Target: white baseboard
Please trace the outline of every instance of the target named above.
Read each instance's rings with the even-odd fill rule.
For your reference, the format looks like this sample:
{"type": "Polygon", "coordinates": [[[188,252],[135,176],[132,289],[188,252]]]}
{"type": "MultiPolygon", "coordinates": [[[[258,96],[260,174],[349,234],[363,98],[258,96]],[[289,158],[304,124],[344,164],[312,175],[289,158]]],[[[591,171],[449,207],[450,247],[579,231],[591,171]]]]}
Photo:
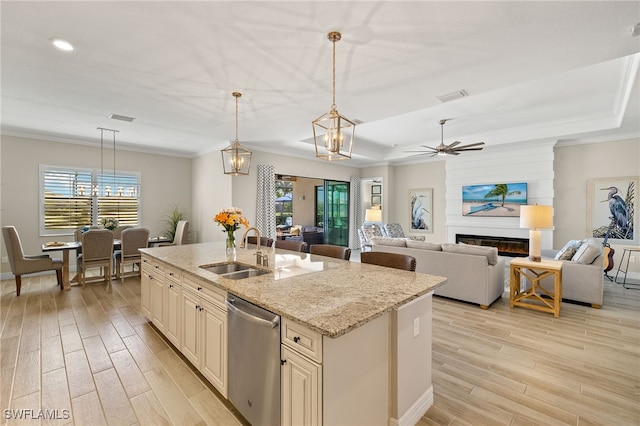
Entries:
{"type": "Polygon", "coordinates": [[[430,386],[428,390],[420,397],[414,403],[399,419],[391,418],[389,422],[390,426],[412,426],[418,423],[419,421],[433,404],[434,403],[433,386],[430,386]]]}

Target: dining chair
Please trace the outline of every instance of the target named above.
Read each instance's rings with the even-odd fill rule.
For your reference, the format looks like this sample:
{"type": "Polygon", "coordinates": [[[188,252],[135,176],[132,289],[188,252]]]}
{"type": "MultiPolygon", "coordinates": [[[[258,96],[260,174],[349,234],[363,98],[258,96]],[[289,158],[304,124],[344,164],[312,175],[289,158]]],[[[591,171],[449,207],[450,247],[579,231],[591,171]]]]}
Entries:
{"type": "Polygon", "coordinates": [[[123,231],[133,227],[130,225],[122,225],[117,227],[113,230],[114,234],[114,239],[121,239],[122,233],[123,231]]]}
{"type": "Polygon", "coordinates": [[[61,259],[52,259],[48,254],[34,255],[25,255],[21,243],[18,233],[14,226],[3,226],[2,231],[11,271],[15,275],[16,289],[16,295],[20,297],[21,287],[21,276],[24,275],[53,270],[56,272],[57,282],[61,290],[63,290],[63,286],[62,271],[63,263],[61,259]]]}
{"type": "Polygon", "coordinates": [[[113,255],[116,272],[116,279],[125,278],[124,271],[125,264],[132,264],[132,272],[135,273],[135,265],[138,264],[138,273],[140,273],[141,254],[138,249],[148,247],[149,241],[149,230],[145,228],[139,228],[131,227],[122,231],[120,241],[120,249],[115,251],[113,255]]]}
{"type": "Polygon", "coordinates": [[[158,244],[158,246],[165,246],[182,245],[187,244],[189,228],[189,222],[182,220],[177,223],[173,241],[174,242],[158,244]]]}
{"type": "Polygon", "coordinates": [[[351,250],[350,248],[342,246],[325,244],[318,244],[314,245],[311,245],[309,249],[311,255],[312,254],[330,257],[346,260],[350,260],[351,250]]]}
{"type": "Polygon", "coordinates": [[[114,239],[112,231],[105,229],[97,229],[84,232],[81,239],[82,253],[78,255],[79,277],[80,282],[84,287],[86,283],[86,274],[88,269],[98,267],[102,268],[103,280],[107,282],[111,286],[112,260],[114,239]]]}
{"type": "Polygon", "coordinates": [[[415,271],[416,267],[416,259],[412,256],[397,253],[377,252],[362,252],[360,256],[361,258],[361,263],[371,264],[388,267],[410,271],[415,271]]]}
{"type": "MultiPolygon", "coordinates": [[[[272,247],[273,245],[273,239],[272,239],[268,237],[260,237],[260,243],[261,247],[272,247]]],[[[247,236],[247,244],[250,244],[257,245],[257,237],[255,236],[247,236]]]]}
{"type": "Polygon", "coordinates": [[[275,248],[293,251],[302,252],[306,252],[307,248],[307,243],[303,241],[293,240],[275,240],[275,248]]]}

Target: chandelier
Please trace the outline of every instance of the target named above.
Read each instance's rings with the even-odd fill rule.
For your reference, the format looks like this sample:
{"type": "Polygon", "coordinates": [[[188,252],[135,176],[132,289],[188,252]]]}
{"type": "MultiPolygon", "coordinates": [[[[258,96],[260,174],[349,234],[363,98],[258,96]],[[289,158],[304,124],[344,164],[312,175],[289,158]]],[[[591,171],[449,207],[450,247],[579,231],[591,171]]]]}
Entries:
{"type": "Polygon", "coordinates": [[[233,92],[232,95],[236,100],[236,113],[235,139],[228,147],[221,150],[224,172],[224,174],[236,176],[249,174],[250,165],[252,153],[246,148],[242,146],[238,140],[238,98],[241,97],[241,93],[237,92],[233,92]]]}
{"type": "Polygon", "coordinates": [[[333,99],[331,110],[316,119],[312,121],[316,157],[329,161],[349,159],[351,156],[355,127],[355,123],[339,113],[337,109],[335,98],[336,75],[335,68],[335,61],[336,42],[341,39],[341,33],[337,32],[329,32],[328,39],[332,42],[333,48],[333,72],[332,89],[333,99]]]}

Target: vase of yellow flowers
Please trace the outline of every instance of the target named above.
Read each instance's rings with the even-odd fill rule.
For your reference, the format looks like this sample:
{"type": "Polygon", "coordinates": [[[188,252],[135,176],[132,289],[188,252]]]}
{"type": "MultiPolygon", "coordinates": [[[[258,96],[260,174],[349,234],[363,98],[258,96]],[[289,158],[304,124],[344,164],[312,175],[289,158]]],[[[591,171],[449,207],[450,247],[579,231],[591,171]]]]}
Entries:
{"type": "Polygon", "coordinates": [[[240,208],[232,207],[221,210],[214,218],[214,221],[223,227],[225,232],[227,233],[226,244],[226,259],[236,261],[236,249],[235,236],[234,232],[242,225],[246,227],[249,225],[248,220],[244,217],[240,208]]]}

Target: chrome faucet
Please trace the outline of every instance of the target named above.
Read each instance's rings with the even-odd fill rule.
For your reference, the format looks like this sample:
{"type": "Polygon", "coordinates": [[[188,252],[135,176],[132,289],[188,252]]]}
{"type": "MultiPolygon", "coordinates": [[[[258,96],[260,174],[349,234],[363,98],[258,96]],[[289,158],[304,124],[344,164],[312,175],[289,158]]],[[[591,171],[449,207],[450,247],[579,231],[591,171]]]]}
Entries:
{"type": "Polygon", "coordinates": [[[263,255],[260,249],[261,247],[261,238],[259,230],[255,227],[249,227],[244,233],[241,241],[240,248],[245,248],[247,235],[249,231],[254,230],[256,235],[257,241],[256,260],[256,264],[267,267],[268,265],[268,256],[265,254],[263,255]]]}

